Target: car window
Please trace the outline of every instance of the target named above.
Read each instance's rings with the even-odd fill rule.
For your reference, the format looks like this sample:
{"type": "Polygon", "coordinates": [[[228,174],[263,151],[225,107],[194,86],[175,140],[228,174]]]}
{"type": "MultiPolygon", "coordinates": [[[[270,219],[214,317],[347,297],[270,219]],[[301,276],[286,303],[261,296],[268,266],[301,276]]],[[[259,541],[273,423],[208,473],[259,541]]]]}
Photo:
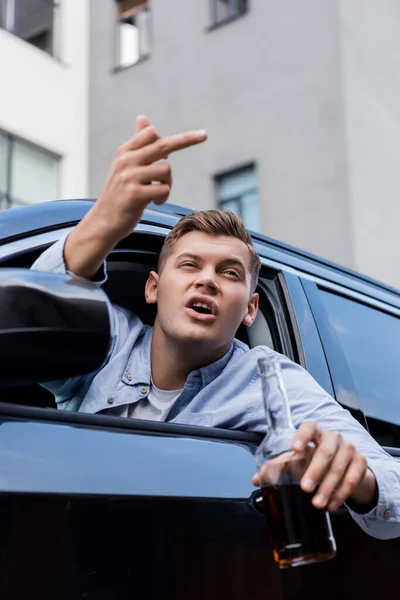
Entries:
{"type": "MultiPolygon", "coordinates": [[[[157,258],[164,237],[145,232],[132,234],[129,239],[123,240],[109,256],[107,262],[108,279],[103,288],[112,302],[137,314],[144,323],[153,325],[156,310],[154,305],[148,305],[145,300],[144,288],[149,272],[157,267],[157,258]]],[[[240,326],[236,336],[251,347],[261,344],[267,345],[295,359],[284,308],[282,304],[278,271],[270,269],[263,269],[259,287],[260,299],[260,310],[251,328],[240,326]]],[[[26,406],[46,408],[56,408],[53,394],[38,384],[19,388],[2,389],[0,393],[0,401],[18,403],[26,406]]],[[[35,243],[36,237],[33,237],[22,251],[19,247],[16,253],[11,252],[2,259],[2,267],[29,267],[45,248],[44,244],[47,240],[41,240],[38,248],[35,243]]],[[[51,242],[58,236],[53,232],[51,242]]]]}
{"type": "Polygon", "coordinates": [[[400,318],[371,306],[320,288],[320,296],[327,313],[330,327],[334,329],[340,342],[353,378],[358,399],[367,418],[367,423],[371,433],[381,445],[400,447],[400,370],[399,366],[400,346],[400,318]]]}

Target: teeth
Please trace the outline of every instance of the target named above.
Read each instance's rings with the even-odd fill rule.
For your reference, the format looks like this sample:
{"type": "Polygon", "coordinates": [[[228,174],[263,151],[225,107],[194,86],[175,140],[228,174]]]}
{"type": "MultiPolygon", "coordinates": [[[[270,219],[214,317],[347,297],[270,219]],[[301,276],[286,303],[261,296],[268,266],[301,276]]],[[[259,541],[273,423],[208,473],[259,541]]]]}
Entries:
{"type": "Polygon", "coordinates": [[[203,303],[197,302],[193,304],[193,307],[198,307],[202,308],[209,309],[208,305],[203,303]]]}

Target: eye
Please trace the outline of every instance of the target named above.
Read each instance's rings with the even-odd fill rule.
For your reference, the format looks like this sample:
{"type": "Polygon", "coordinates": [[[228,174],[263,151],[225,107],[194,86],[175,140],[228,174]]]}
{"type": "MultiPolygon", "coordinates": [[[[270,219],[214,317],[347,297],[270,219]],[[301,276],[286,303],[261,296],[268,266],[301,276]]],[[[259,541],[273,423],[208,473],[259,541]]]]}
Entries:
{"type": "Polygon", "coordinates": [[[182,263],[181,262],[180,267],[185,267],[194,268],[196,267],[195,263],[194,263],[190,261],[186,261],[182,263]]]}
{"type": "Polygon", "coordinates": [[[226,274],[231,277],[233,277],[237,279],[239,279],[239,275],[235,270],[229,269],[227,269],[223,272],[226,274]]]}

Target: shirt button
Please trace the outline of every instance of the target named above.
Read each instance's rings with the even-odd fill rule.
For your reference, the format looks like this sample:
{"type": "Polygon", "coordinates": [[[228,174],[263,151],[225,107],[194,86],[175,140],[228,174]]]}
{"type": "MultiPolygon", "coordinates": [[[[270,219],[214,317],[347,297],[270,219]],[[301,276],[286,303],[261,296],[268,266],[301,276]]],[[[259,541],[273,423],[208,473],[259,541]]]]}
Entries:
{"type": "Polygon", "coordinates": [[[111,404],[114,402],[114,398],[113,396],[109,396],[107,399],[108,403],[111,404]]]}
{"type": "Polygon", "coordinates": [[[129,373],[127,376],[128,381],[131,381],[132,379],[132,377],[129,373]]]}
{"type": "Polygon", "coordinates": [[[147,393],[147,388],[146,386],[142,386],[140,389],[140,392],[143,394],[147,393]]]}
{"type": "Polygon", "coordinates": [[[390,518],[392,513],[390,509],[389,509],[385,510],[385,511],[383,515],[385,519],[389,519],[390,518]]]}

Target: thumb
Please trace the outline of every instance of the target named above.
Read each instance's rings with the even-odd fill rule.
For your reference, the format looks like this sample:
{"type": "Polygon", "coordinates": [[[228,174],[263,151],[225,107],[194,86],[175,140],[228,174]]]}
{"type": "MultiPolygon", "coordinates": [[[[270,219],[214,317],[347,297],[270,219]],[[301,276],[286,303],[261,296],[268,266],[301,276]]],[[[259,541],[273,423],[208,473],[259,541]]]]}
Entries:
{"type": "Polygon", "coordinates": [[[147,127],[151,125],[149,119],[144,115],[138,115],[136,119],[136,133],[138,133],[147,127]]]}
{"type": "Polygon", "coordinates": [[[252,484],[257,487],[261,486],[260,485],[260,478],[258,474],[255,474],[252,479],[252,484]]]}

